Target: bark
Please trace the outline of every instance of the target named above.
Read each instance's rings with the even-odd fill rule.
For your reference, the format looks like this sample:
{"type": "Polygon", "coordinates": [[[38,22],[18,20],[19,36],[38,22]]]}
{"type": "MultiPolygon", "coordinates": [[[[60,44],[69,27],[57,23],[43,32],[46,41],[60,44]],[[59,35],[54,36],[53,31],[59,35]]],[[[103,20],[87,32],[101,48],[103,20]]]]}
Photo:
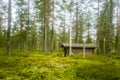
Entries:
{"type": "MultiPolygon", "coordinates": [[[[71,34],[72,30],[71,31],[72,27],[70,24],[69,28],[70,26],[69,31],[70,29],[69,38],[70,38],[69,41],[69,46],[70,44],[69,51],[69,55],[73,55],[72,50],[72,32],[71,34]]],[[[72,12],[70,8],[70,20],[72,23],[72,13],[71,15],[72,12]]],[[[72,2],[72,1],[71,0],[71,2],[72,2]]]]}
{"type": "Polygon", "coordinates": [[[30,19],[29,20],[30,12],[30,0],[28,0],[28,20],[27,29],[27,33],[26,44],[26,48],[27,46],[26,50],[29,50],[29,40],[28,42],[29,36],[28,38],[29,33],[29,29],[30,19]]]}
{"type": "Polygon", "coordinates": [[[7,48],[6,52],[7,56],[10,56],[11,54],[11,50],[10,52],[11,48],[11,36],[10,38],[11,32],[11,1],[13,0],[8,0],[8,24],[7,37],[7,41],[6,48],[7,48]]]}
{"type": "Polygon", "coordinates": [[[33,32],[32,39],[32,43],[31,48],[32,46],[32,51],[36,50],[35,49],[35,36],[33,32]]]}
{"type": "Polygon", "coordinates": [[[120,55],[120,45],[119,47],[120,43],[120,22],[119,24],[120,18],[120,13],[118,5],[118,1],[117,3],[117,7],[116,20],[116,47],[115,45],[116,49],[116,54],[119,55],[120,55]]]}
{"type": "Polygon", "coordinates": [[[45,37],[44,44],[44,52],[46,55],[47,51],[47,23],[46,25],[47,21],[46,23],[47,17],[46,19],[47,15],[47,6],[46,2],[48,1],[45,0],[44,3],[44,39],[45,37]]]}
{"type": "Polygon", "coordinates": [[[53,53],[53,44],[54,40],[53,42],[54,38],[54,0],[52,2],[52,25],[51,38],[51,53],[53,53]]]}
{"type": "MultiPolygon", "coordinates": [[[[2,12],[0,12],[0,35],[2,35],[2,12]]],[[[2,8],[2,4],[0,2],[0,8],[2,8]]]]}
{"type": "Polygon", "coordinates": [[[23,48],[23,36],[22,38],[23,34],[23,22],[22,15],[22,11],[21,9],[20,21],[20,37],[19,48],[20,46],[19,50],[22,50],[23,48]]]}
{"type": "Polygon", "coordinates": [[[2,35],[2,18],[0,14],[0,35],[2,35]]]}
{"type": "Polygon", "coordinates": [[[99,55],[100,51],[100,45],[98,44],[100,44],[99,40],[100,32],[100,17],[99,19],[100,16],[99,11],[100,13],[99,8],[99,2],[100,4],[99,0],[98,1],[98,18],[97,31],[97,52],[99,55]]]}
{"type": "Polygon", "coordinates": [[[112,25],[113,12],[113,2],[114,1],[110,0],[110,9],[109,20],[108,29],[107,34],[108,32],[107,36],[107,40],[105,41],[107,41],[106,45],[107,49],[106,47],[106,53],[108,54],[109,60],[111,58],[112,54],[111,55],[112,47],[112,39],[113,41],[112,35],[113,37],[112,33],[112,29],[113,23],[112,25]]]}
{"type": "Polygon", "coordinates": [[[79,31],[79,43],[83,43],[82,37],[83,33],[83,18],[82,15],[79,21],[80,22],[79,29],[80,33],[79,31]]]}
{"type": "Polygon", "coordinates": [[[78,8],[79,10],[78,5],[78,0],[77,0],[76,7],[76,21],[75,32],[76,32],[75,37],[75,43],[78,43],[78,36],[79,30],[78,25],[79,27],[78,20],[78,14],[79,16],[78,8]]]}

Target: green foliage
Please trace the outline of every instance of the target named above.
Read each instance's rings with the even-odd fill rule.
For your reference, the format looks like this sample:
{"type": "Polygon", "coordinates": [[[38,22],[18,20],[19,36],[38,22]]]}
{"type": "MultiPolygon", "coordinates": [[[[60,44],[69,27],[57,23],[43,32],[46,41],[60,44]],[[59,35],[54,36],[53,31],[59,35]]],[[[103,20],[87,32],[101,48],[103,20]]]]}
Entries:
{"type": "Polygon", "coordinates": [[[98,64],[100,65],[92,64],[86,64],[86,66],[82,67],[80,66],[82,65],[77,66],[79,65],[75,65],[75,67],[70,67],[72,68],[68,69],[70,71],[68,71],[70,75],[72,75],[71,79],[74,80],[74,79],[77,80],[119,80],[120,78],[119,73],[120,75],[120,72],[116,71],[120,68],[116,67],[118,68],[114,68],[115,65],[113,64],[98,64]]]}
{"type": "Polygon", "coordinates": [[[62,52],[57,52],[59,51],[54,52],[54,54],[50,55],[44,55],[44,53],[37,51],[33,52],[23,51],[22,52],[16,51],[12,51],[12,57],[6,57],[1,55],[5,53],[1,49],[0,58],[0,79],[3,80],[120,80],[120,59],[117,59],[115,56],[114,59],[108,61],[105,56],[89,55],[86,56],[86,60],[81,54],[76,55],[78,54],[72,56],[62,57],[62,52]]]}
{"type": "Polygon", "coordinates": [[[5,46],[6,37],[2,35],[0,35],[0,48],[6,47],[5,46]]]}
{"type": "Polygon", "coordinates": [[[87,38],[86,43],[92,43],[92,39],[90,35],[88,35],[87,38]]]}
{"type": "Polygon", "coordinates": [[[98,32],[99,30],[98,34],[99,32],[98,36],[99,40],[99,45],[98,46],[100,50],[99,49],[99,53],[103,53],[110,54],[112,50],[112,48],[114,45],[113,41],[114,43],[114,37],[112,36],[115,36],[115,32],[113,24],[113,17],[114,5],[112,0],[105,0],[105,2],[104,2],[102,11],[100,13],[100,20],[99,24],[100,26],[98,32]]]}

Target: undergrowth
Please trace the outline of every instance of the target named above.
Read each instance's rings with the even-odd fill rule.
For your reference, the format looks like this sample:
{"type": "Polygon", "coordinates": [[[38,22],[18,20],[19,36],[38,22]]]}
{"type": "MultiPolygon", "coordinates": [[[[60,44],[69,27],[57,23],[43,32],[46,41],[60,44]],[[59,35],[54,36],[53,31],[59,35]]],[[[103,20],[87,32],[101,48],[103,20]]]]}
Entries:
{"type": "Polygon", "coordinates": [[[31,52],[33,51],[12,51],[11,57],[7,57],[4,55],[4,51],[0,51],[0,80],[120,80],[120,60],[115,58],[110,60],[107,60],[105,56],[99,55],[87,55],[86,58],[82,58],[84,57],[80,54],[74,55],[72,56],[62,57],[62,52],[56,52],[52,54],[44,54],[41,52],[37,51],[31,52]]]}

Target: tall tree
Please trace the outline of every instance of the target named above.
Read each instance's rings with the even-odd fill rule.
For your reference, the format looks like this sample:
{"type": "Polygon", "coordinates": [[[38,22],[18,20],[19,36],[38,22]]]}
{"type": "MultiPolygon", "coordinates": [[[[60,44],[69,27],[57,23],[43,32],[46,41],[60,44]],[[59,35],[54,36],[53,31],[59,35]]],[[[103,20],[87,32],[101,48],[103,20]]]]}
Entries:
{"type": "Polygon", "coordinates": [[[111,0],[106,0],[103,6],[103,10],[101,12],[100,17],[100,21],[99,25],[100,23],[99,32],[99,46],[98,44],[99,49],[99,53],[102,53],[100,54],[104,53],[108,54],[110,56],[112,48],[112,42],[113,40],[112,35],[114,35],[114,31],[113,20],[112,22],[113,18],[113,1],[111,0]],[[107,35],[104,35],[105,34],[107,35]]]}
{"type": "Polygon", "coordinates": [[[110,3],[109,10],[110,8],[109,13],[109,21],[108,25],[109,23],[108,29],[107,33],[108,32],[106,39],[107,37],[106,42],[107,40],[106,45],[106,53],[108,53],[109,57],[111,57],[112,45],[113,38],[112,38],[114,30],[113,32],[113,0],[110,0],[109,3],[110,3]]]}
{"type": "Polygon", "coordinates": [[[79,17],[79,38],[78,39],[79,43],[83,43],[83,38],[82,40],[83,34],[84,30],[83,32],[84,19],[84,16],[81,14],[79,17]]]}
{"type": "MultiPolygon", "coordinates": [[[[72,50],[72,25],[69,25],[69,55],[73,55],[72,50]]],[[[70,13],[70,23],[72,23],[72,8],[73,4],[72,0],[70,0],[70,5],[68,5],[68,10],[70,13]]]]}
{"type": "Polygon", "coordinates": [[[97,27],[97,47],[98,45],[97,50],[98,55],[100,53],[99,44],[99,38],[100,34],[99,36],[100,28],[100,13],[99,15],[100,11],[100,7],[99,9],[100,4],[100,0],[98,0],[98,20],[97,24],[98,22],[97,27]]]}
{"type": "Polygon", "coordinates": [[[0,13],[0,35],[2,35],[2,17],[0,13]]]}
{"type": "Polygon", "coordinates": [[[20,1],[16,0],[15,0],[16,10],[16,19],[15,23],[16,21],[18,25],[16,25],[20,28],[18,29],[19,31],[18,30],[19,36],[19,40],[20,42],[18,46],[19,50],[26,50],[27,46],[27,42],[28,38],[27,40],[27,35],[26,35],[28,31],[28,11],[27,2],[24,0],[18,0],[20,1]]]}
{"type": "Polygon", "coordinates": [[[11,1],[13,0],[8,0],[8,24],[7,37],[7,46],[6,44],[7,51],[6,53],[9,57],[11,53],[10,54],[11,46],[11,36],[10,38],[11,34],[11,1]]]}
{"type": "MultiPolygon", "coordinates": [[[[57,15],[56,19],[57,17],[60,22],[59,27],[59,34],[58,32],[59,37],[58,35],[59,40],[59,44],[57,45],[59,48],[60,51],[60,46],[62,43],[66,43],[69,42],[69,33],[67,31],[67,27],[68,27],[66,22],[67,20],[66,12],[68,7],[67,8],[68,4],[67,6],[67,0],[62,0],[62,4],[58,4],[55,6],[61,7],[59,8],[61,9],[56,12],[57,14],[57,15]]],[[[60,3],[59,1],[58,3],[60,3]]],[[[57,8],[56,9],[57,11],[57,8]]]]}
{"type": "Polygon", "coordinates": [[[46,5],[47,1],[45,0],[44,3],[44,39],[45,37],[44,42],[44,52],[46,55],[47,51],[47,20],[46,22],[47,16],[47,3],[46,5]]]}
{"type": "Polygon", "coordinates": [[[54,38],[54,7],[55,3],[54,5],[54,0],[52,0],[52,25],[51,38],[51,53],[53,53],[53,44],[54,40],[53,42],[54,38]]]}
{"type": "Polygon", "coordinates": [[[48,50],[50,43],[49,45],[50,41],[49,43],[50,40],[49,35],[48,37],[50,29],[49,24],[50,12],[51,12],[50,9],[50,1],[45,0],[44,3],[44,42],[45,40],[44,45],[44,53],[46,54],[48,50]]]}
{"type": "Polygon", "coordinates": [[[90,23],[87,23],[86,27],[87,25],[87,38],[86,43],[92,43],[92,41],[90,33],[90,25],[91,27],[90,23]]]}
{"type": "Polygon", "coordinates": [[[51,43],[50,40],[51,40],[50,37],[50,31],[51,33],[50,29],[49,25],[50,27],[50,21],[49,23],[50,19],[50,15],[51,9],[50,4],[50,0],[35,0],[35,6],[38,12],[37,11],[39,18],[38,16],[38,20],[39,22],[37,23],[41,25],[39,26],[40,28],[39,27],[40,31],[39,29],[40,35],[40,39],[39,37],[40,41],[40,44],[41,42],[40,47],[43,51],[44,48],[44,53],[47,53],[47,49],[48,50],[51,43]],[[44,40],[44,44],[43,42],[44,40]]]}
{"type": "Polygon", "coordinates": [[[78,36],[79,32],[79,18],[78,20],[79,16],[79,11],[78,13],[79,9],[79,5],[78,2],[79,4],[78,0],[77,0],[76,5],[76,20],[75,33],[75,43],[78,43],[78,38],[79,34],[78,36]]]}
{"type": "Polygon", "coordinates": [[[2,2],[4,1],[0,0],[0,36],[2,33],[2,8],[3,10],[2,6],[2,2]]]}
{"type": "Polygon", "coordinates": [[[29,36],[28,38],[29,34],[29,29],[30,25],[29,27],[30,23],[30,19],[29,21],[30,13],[30,0],[28,0],[28,11],[27,18],[28,16],[27,27],[27,39],[26,37],[27,41],[26,39],[27,43],[26,46],[28,51],[29,44],[28,41],[29,36]]]}
{"type": "Polygon", "coordinates": [[[31,32],[30,30],[31,34],[31,49],[32,51],[36,50],[36,29],[37,31],[35,24],[35,20],[34,20],[30,22],[31,24],[31,32]]]}
{"type": "Polygon", "coordinates": [[[120,43],[120,12],[119,3],[120,1],[118,0],[117,0],[116,5],[117,9],[115,10],[117,10],[116,17],[116,54],[119,55],[120,55],[120,45],[119,47],[120,43]]]}
{"type": "Polygon", "coordinates": [[[6,26],[7,18],[6,19],[7,11],[7,6],[5,2],[7,1],[1,0],[0,1],[0,48],[3,47],[1,48],[6,47],[6,31],[7,33],[6,28],[7,24],[6,26]]]}

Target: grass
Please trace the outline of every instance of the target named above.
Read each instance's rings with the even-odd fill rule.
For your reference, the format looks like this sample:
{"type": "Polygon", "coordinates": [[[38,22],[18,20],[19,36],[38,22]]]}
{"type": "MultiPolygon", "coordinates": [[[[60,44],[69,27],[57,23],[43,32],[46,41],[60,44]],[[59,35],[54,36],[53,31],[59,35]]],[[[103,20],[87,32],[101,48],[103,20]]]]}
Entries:
{"type": "Polygon", "coordinates": [[[56,52],[53,54],[45,55],[41,52],[37,51],[31,52],[21,51],[23,52],[17,51],[12,51],[12,56],[10,57],[5,57],[4,54],[5,54],[3,50],[1,50],[0,53],[1,57],[0,58],[0,80],[120,80],[120,59],[115,57],[113,58],[115,59],[107,60],[105,56],[99,55],[87,55],[86,59],[85,57],[84,59],[81,54],[71,56],[63,57],[62,57],[61,53],[63,52],[56,52]]]}

